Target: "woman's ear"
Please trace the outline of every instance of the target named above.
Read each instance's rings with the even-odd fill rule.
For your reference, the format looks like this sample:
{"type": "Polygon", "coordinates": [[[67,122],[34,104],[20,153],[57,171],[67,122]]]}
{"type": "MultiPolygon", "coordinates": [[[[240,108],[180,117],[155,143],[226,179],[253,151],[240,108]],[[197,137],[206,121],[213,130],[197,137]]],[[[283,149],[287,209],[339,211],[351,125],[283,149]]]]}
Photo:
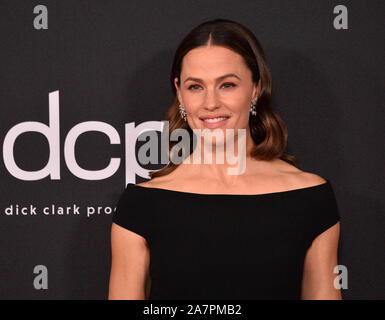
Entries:
{"type": "Polygon", "coordinates": [[[253,99],[255,99],[259,97],[260,96],[261,86],[261,80],[259,80],[257,86],[254,85],[253,93],[252,97],[253,95],[253,99]]]}
{"type": "Polygon", "coordinates": [[[176,76],[174,79],[174,84],[176,89],[177,97],[179,101],[179,103],[183,103],[182,102],[179,86],[178,79],[176,76]]]}

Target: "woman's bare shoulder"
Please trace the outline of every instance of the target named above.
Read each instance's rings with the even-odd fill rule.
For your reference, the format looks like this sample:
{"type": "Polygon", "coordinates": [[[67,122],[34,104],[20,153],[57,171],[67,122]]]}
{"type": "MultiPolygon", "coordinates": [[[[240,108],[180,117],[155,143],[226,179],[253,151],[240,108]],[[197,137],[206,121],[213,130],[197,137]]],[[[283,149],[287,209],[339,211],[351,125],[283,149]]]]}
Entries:
{"type": "Polygon", "coordinates": [[[164,188],[168,186],[171,182],[171,180],[164,176],[160,176],[162,177],[157,177],[147,181],[140,183],[136,184],[139,186],[147,187],[152,188],[164,188]]]}
{"type": "Polygon", "coordinates": [[[325,183],[327,181],[319,175],[315,173],[304,171],[298,168],[293,165],[282,160],[277,163],[277,171],[283,178],[290,185],[294,188],[304,188],[313,186],[325,183]]]}

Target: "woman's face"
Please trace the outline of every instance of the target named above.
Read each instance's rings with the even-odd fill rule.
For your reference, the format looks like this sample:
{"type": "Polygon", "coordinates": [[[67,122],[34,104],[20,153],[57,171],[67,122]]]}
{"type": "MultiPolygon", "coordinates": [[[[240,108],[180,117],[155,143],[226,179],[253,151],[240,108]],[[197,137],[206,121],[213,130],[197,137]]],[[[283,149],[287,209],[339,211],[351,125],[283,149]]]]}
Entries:
{"type": "Polygon", "coordinates": [[[212,130],[216,128],[225,129],[234,129],[237,136],[237,129],[245,129],[249,132],[248,126],[250,113],[250,105],[252,100],[258,96],[260,86],[256,87],[252,81],[252,74],[243,60],[242,56],[229,49],[219,46],[206,46],[193,49],[186,54],[183,60],[180,78],[181,82],[179,89],[177,77],[173,80],[176,87],[179,101],[184,104],[187,115],[187,120],[191,129],[203,129],[208,128],[212,130]],[[208,122],[203,119],[207,117],[226,117],[226,119],[218,121],[215,119],[208,122]]]}

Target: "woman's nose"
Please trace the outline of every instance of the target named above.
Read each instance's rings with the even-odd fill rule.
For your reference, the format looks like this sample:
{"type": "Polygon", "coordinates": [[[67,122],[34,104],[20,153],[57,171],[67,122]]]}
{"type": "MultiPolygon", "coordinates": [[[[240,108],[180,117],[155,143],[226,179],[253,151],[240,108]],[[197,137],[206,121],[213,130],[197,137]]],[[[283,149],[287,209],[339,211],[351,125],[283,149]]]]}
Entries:
{"type": "Polygon", "coordinates": [[[216,90],[209,90],[209,88],[206,92],[206,95],[204,105],[205,109],[211,111],[216,109],[219,107],[219,103],[217,95],[215,91],[216,90]]]}

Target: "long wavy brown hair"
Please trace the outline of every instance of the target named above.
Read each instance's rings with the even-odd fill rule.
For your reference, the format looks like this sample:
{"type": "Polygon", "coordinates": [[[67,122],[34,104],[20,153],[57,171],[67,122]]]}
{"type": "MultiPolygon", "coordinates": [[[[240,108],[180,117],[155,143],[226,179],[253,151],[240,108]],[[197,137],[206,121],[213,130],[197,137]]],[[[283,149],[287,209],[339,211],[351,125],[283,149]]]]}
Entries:
{"type": "MultiPolygon", "coordinates": [[[[288,134],[286,125],[277,113],[272,109],[272,80],[265,56],[264,50],[255,36],[249,29],[237,22],[226,19],[216,19],[201,23],[187,34],[178,47],[175,53],[170,76],[170,82],[175,98],[174,102],[166,115],[166,119],[169,123],[169,135],[174,130],[180,128],[186,129],[189,133],[190,139],[190,146],[193,146],[193,132],[186,121],[181,118],[179,111],[179,104],[173,79],[178,78],[178,84],[180,84],[180,78],[182,62],[185,55],[191,50],[198,47],[210,45],[215,45],[225,47],[234,51],[242,56],[247,66],[252,73],[252,80],[256,85],[261,79],[261,90],[256,104],[257,116],[250,116],[249,121],[250,133],[254,144],[250,156],[258,160],[273,160],[278,158],[298,167],[297,160],[295,156],[284,153],[286,147],[288,134]]],[[[159,170],[154,171],[150,171],[149,176],[153,178],[166,175],[176,169],[178,165],[170,161],[168,165],[159,170]]],[[[169,141],[169,155],[174,145],[178,143],[177,141],[169,141]]]]}

